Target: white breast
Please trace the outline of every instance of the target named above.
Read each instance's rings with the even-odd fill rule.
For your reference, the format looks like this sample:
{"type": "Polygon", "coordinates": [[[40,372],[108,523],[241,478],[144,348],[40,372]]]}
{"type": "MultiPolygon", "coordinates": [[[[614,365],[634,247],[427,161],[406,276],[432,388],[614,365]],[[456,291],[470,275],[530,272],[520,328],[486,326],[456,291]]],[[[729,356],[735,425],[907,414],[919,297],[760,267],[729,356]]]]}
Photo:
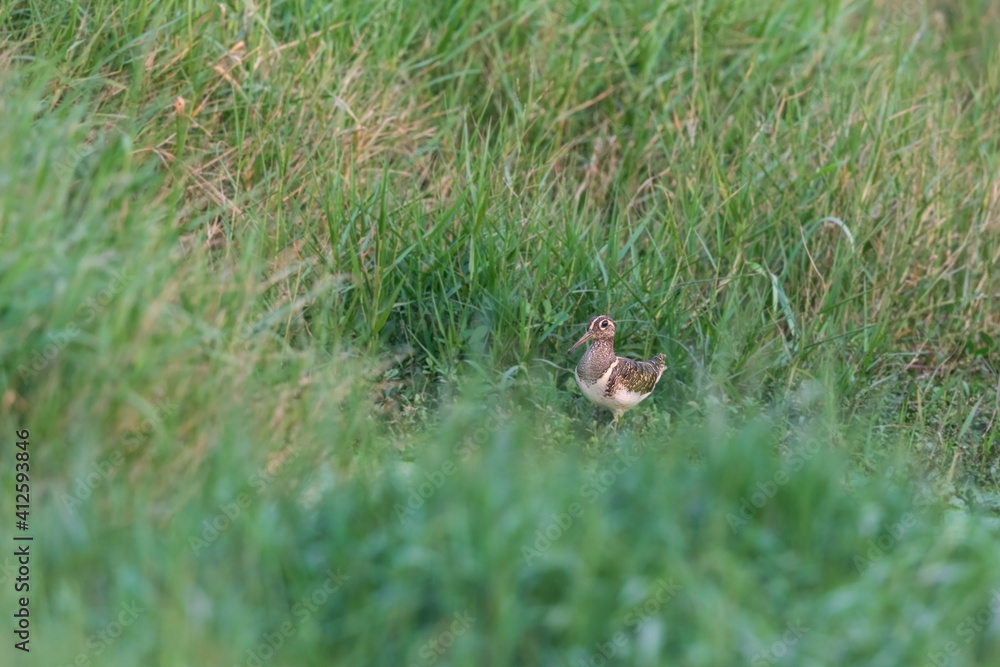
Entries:
{"type": "Polygon", "coordinates": [[[651,392],[644,393],[640,393],[625,389],[621,389],[616,392],[613,399],[607,399],[620,408],[630,409],[650,395],[651,392]]]}

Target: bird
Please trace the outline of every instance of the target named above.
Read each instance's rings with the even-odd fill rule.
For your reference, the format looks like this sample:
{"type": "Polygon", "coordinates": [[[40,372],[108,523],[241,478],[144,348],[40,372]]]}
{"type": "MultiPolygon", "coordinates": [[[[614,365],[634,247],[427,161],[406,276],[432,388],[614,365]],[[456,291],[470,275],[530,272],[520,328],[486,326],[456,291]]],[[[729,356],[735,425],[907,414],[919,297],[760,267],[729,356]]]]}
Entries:
{"type": "Polygon", "coordinates": [[[652,393],[666,367],[664,354],[658,354],[648,361],[637,361],[616,355],[613,346],[616,329],[614,321],[607,315],[599,315],[590,319],[586,333],[568,350],[569,354],[589,339],[594,341],[585,352],[575,370],[574,377],[583,394],[592,402],[613,412],[614,418],[612,425],[617,429],[621,416],[652,393]]]}

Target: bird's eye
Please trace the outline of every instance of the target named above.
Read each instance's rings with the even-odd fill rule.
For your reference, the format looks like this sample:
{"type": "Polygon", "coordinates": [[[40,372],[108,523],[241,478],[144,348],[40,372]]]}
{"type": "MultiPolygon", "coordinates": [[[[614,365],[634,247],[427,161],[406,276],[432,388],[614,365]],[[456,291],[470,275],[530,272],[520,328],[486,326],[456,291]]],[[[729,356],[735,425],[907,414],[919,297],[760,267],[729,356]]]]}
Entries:
{"type": "Polygon", "coordinates": [[[607,328],[608,324],[608,321],[606,320],[602,320],[600,324],[600,326],[602,329],[607,328]]]}

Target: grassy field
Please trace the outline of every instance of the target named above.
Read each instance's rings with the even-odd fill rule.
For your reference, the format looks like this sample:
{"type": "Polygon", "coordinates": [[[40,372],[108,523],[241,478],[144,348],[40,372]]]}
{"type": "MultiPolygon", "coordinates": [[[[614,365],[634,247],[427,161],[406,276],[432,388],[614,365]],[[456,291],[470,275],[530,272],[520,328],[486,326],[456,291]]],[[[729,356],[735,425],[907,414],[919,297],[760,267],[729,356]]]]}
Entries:
{"type": "Polygon", "coordinates": [[[994,665],[1000,652],[1000,455],[998,451],[1000,287],[1000,5],[986,0],[412,1],[69,2],[13,0],[0,4],[0,540],[3,665],[115,666],[484,665],[994,665]],[[600,312],[618,321],[618,353],[642,359],[664,351],[669,365],[655,392],[614,430],[574,385],[569,347],[600,312]],[[29,530],[16,530],[15,463],[29,462],[29,530]],[[30,536],[30,593],[19,592],[15,536],[30,536]],[[19,597],[30,595],[30,653],[16,649],[19,597]]]}

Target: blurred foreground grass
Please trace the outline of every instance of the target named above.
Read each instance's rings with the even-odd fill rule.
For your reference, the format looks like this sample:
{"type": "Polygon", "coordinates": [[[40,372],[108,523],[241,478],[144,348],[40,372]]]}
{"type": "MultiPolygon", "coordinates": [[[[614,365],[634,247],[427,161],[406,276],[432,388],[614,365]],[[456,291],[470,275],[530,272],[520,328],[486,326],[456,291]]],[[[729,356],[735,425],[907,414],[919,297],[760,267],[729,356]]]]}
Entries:
{"type": "MultiPolygon", "coordinates": [[[[13,1],[0,7],[0,392],[4,535],[13,533],[14,430],[31,429],[32,653],[3,644],[4,664],[726,665],[987,664],[1000,647],[1000,568],[996,555],[997,280],[998,7],[992,3],[787,2],[365,2],[165,3],[140,6],[13,1]],[[597,311],[619,321],[619,353],[645,358],[664,350],[670,366],[653,397],[628,415],[619,434],[578,395],[565,350],[597,311]]],[[[13,549],[0,558],[3,611],[15,609],[13,549]]]]}

